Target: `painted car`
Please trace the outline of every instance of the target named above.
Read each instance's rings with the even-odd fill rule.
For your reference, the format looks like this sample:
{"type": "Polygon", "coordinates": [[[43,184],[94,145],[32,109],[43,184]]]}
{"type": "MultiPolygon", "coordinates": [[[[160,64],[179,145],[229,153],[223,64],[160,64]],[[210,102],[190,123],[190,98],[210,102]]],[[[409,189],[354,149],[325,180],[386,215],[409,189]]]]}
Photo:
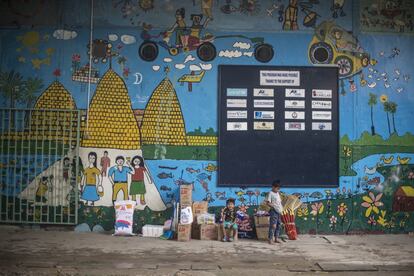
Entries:
{"type": "Polygon", "coordinates": [[[370,58],[369,54],[365,52],[359,44],[357,39],[350,33],[333,22],[331,21],[327,21],[322,23],[316,28],[315,33],[309,45],[308,53],[311,63],[316,64],[337,64],[339,67],[339,78],[349,78],[361,72],[364,67],[368,66],[370,62],[370,58]]]}

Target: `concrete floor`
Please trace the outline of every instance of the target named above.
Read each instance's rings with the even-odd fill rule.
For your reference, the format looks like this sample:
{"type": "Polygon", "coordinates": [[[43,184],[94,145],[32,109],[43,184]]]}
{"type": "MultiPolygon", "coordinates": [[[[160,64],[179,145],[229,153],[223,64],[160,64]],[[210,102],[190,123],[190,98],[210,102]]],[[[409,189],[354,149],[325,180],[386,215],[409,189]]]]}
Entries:
{"type": "Polygon", "coordinates": [[[109,234],[87,233],[78,233],[53,229],[34,229],[0,225],[0,275],[183,275],[295,275],[414,275],[414,236],[404,235],[324,236],[301,235],[300,240],[283,243],[279,245],[269,245],[264,242],[253,240],[240,240],[234,243],[226,243],[215,241],[204,241],[194,240],[187,242],[166,241],[154,238],[132,237],[114,237],[109,234]]]}

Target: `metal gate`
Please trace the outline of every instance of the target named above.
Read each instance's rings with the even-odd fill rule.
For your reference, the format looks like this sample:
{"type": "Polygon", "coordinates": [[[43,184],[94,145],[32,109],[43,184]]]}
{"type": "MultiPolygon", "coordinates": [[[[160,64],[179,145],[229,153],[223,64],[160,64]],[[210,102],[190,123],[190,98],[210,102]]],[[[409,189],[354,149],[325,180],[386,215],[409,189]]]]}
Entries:
{"type": "Polygon", "coordinates": [[[77,184],[80,176],[79,146],[80,134],[80,111],[76,110],[46,109],[0,109],[0,138],[1,142],[0,155],[0,222],[5,223],[69,224],[77,224],[78,194],[77,184]]]}

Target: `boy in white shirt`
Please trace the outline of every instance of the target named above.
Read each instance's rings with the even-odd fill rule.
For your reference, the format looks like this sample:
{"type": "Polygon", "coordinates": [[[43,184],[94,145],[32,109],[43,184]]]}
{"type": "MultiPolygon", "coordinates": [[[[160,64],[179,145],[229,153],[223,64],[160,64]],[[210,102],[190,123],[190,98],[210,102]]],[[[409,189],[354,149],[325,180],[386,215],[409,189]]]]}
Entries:
{"type": "Polygon", "coordinates": [[[280,243],[278,239],[279,233],[280,232],[281,216],[283,209],[279,192],[280,190],[280,180],[275,180],[272,184],[272,190],[268,194],[266,200],[267,205],[271,208],[269,212],[270,216],[269,232],[268,236],[269,244],[280,243]]]}

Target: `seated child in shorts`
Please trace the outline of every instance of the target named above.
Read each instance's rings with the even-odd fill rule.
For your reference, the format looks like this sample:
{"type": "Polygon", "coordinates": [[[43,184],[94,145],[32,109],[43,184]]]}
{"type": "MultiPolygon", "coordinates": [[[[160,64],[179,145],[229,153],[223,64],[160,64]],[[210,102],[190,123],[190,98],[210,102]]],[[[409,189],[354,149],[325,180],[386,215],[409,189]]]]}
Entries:
{"type": "Polygon", "coordinates": [[[226,201],[226,207],[222,209],[221,217],[223,234],[224,234],[223,242],[228,241],[228,242],[232,242],[234,240],[237,228],[238,227],[236,221],[236,215],[235,200],[231,198],[226,201]]]}

